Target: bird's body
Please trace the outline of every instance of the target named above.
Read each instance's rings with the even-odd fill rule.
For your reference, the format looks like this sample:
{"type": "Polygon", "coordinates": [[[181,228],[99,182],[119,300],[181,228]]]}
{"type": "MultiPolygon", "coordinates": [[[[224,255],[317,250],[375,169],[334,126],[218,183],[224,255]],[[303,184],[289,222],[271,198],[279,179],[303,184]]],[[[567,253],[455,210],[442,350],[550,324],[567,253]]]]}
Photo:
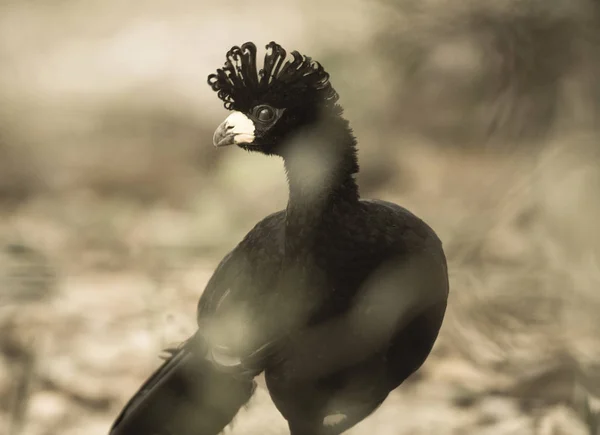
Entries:
{"type": "MultiPolygon", "coordinates": [[[[220,69],[211,84],[236,112],[215,132],[215,145],[232,144],[283,157],[291,190],[287,208],[265,218],[224,258],[212,276],[198,304],[198,333],[175,351],[159,379],[186,378],[182,373],[193,372],[188,378],[201,380],[189,401],[199,409],[192,421],[196,421],[206,406],[224,409],[212,426],[177,426],[177,434],[217,434],[252,395],[254,376],[264,371],[270,396],[287,421],[292,435],[340,434],[372,413],[396,387],[423,364],[434,344],[444,316],[448,292],[448,276],[441,242],[429,226],[401,206],[378,200],[360,200],[355,176],[358,171],[355,139],[337,104],[337,97],[319,65],[295,53],[291,68],[282,65],[281,48],[272,43],[265,61],[266,74],[253,76],[255,49],[251,43],[231,50],[227,59],[238,57],[239,66],[220,69]],[[217,397],[218,385],[232,393],[217,397]],[[271,72],[272,81],[264,84],[262,78],[271,72]],[[172,362],[189,354],[187,363],[172,362]],[[279,97],[288,90],[283,101],[279,97]]],[[[149,384],[135,396],[113,428],[112,435],[134,434],[119,428],[136,426],[129,421],[140,420],[144,410],[167,395],[149,384]]],[[[152,424],[157,434],[170,424],[168,416],[155,417],[152,424]]]]}

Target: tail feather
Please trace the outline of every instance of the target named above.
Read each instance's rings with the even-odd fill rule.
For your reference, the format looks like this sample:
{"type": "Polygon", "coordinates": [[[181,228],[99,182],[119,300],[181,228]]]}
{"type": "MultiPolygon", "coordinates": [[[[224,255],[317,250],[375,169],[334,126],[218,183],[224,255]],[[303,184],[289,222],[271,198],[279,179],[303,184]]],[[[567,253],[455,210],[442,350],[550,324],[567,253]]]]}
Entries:
{"type": "Polygon", "coordinates": [[[125,406],[113,424],[109,435],[217,435],[231,422],[241,407],[248,402],[255,389],[255,382],[247,377],[237,377],[230,373],[219,371],[205,356],[205,347],[198,344],[198,337],[193,336],[177,349],[169,349],[165,361],[147,380],[125,406]]]}

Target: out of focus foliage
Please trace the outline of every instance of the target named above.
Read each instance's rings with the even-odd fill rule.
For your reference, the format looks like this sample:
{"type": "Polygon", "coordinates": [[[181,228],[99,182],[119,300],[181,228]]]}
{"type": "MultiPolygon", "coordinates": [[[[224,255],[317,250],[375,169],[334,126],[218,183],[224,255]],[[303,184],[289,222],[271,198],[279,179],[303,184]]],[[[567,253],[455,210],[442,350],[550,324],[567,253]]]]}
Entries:
{"type": "Polygon", "coordinates": [[[387,1],[375,47],[388,64],[388,79],[395,84],[392,98],[399,103],[393,115],[402,126],[433,138],[439,143],[461,144],[477,147],[489,140],[503,147],[523,146],[527,143],[543,141],[556,132],[595,127],[600,113],[600,86],[597,79],[600,69],[600,55],[597,49],[600,38],[600,9],[597,3],[590,0],[557,1],[521,0],[507,0],[495,2],[430,0],[418,2],[408,1],[387,1]]]}

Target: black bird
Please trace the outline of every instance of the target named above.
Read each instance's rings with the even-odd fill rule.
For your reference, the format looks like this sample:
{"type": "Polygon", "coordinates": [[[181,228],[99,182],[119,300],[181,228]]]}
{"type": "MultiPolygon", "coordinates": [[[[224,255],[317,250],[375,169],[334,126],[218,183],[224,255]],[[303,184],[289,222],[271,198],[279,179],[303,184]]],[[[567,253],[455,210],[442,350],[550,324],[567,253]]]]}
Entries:
{"type": "Polygon", "coordinates": [[[234,144],[243,149],[282,157],[289,180],[289,199],[286,209],[267,216],[221,261],[200,299],[197,314],[199,330],[169,356],[127,405],[112,427],[111,435],[138,434],[215,435],[228,425],[255,390],[254,377],[264,371],[268,390],[278,410],[288,421],[291,435],[340,434],[370,415],[392,391],[421,366],[432,349],[445,315],[448,293],[448,277],[445,257],[440,240],[428,225],[401,206],[378,200],[360,200],[355,177],[358,171],[356,141],[338,103],[338,96],[321,64],[294,51],[290,59],[280,44],[268,43],[263,67],[258,70],[255,44],[248,42],[227,52],[225,66],[209,76],[208,83],[232,112],[216,130],[213,140],[217,148],[234,144]]]}

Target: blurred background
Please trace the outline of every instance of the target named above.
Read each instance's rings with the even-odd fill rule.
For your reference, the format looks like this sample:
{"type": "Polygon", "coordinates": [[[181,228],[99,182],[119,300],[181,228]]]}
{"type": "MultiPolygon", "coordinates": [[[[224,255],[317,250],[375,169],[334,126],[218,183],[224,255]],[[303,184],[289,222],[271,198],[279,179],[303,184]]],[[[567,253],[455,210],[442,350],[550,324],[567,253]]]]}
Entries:
{"type": "MultiPolygon", "coordinates": [[[[405,434],[564,435],[594,434],[593,421],[600,390],[600,263],[600,194],[600,3],[596,0],[286,0],[194,2],[188,0],[121,2],[114,0],[2,0],[0,12],[0,433],[12,435],[105,435],[121,407],[159,362],[160,350],[183,339],[195,329],[195,304],[217,263],[261,217],[286,205],[287,189],[281,161],[230,149],[214,150],[211,134],[227,113],[206,82],[206,76],[222,65],[227,49],[251,39],[260,47],[272,40],[318,59],[331,75],[359,141],[362,195],[401,203],[431,224],[443,239],[450,265],[451,297],[447,318],[433,353],[422,369],[389,398],[381,409],[348,433],[353,434],[405,434]]],[[[286,425],[261,387],[228,434],[286,434],[286,425]]]]}

